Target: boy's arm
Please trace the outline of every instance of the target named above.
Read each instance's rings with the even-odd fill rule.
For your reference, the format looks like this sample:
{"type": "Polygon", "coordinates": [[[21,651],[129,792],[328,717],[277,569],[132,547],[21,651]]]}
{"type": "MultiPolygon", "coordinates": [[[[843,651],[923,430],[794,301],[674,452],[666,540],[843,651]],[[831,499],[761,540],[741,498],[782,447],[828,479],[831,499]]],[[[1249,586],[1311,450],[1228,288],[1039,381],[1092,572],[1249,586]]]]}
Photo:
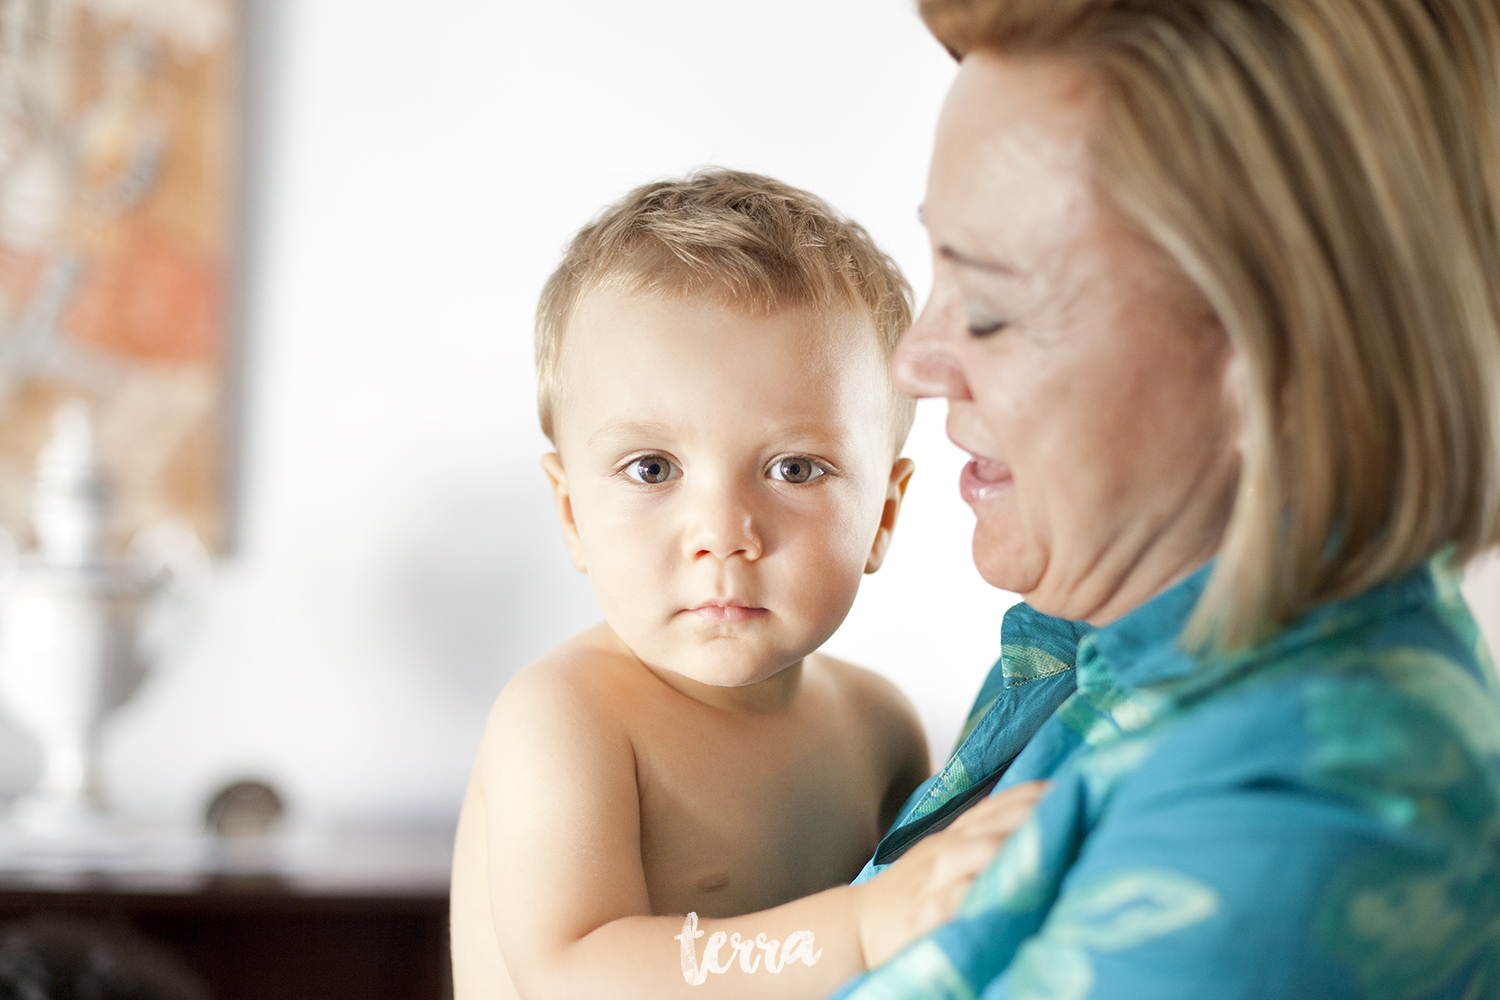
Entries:
{"type": "MultiPolygon", "coordinates": [[[[638,791],[633,747],[616,713],[629,708],[593,683],[578,684],[570,672],[530,668],[513,679],[496,703],[484,740],[477,772],[487,806],[489,889],[495,931],[514,985],[521,998],[618,997],[706,996],[704,989],[689,985],[683,971],[683,916],[653,917],[640,859],[638,791]]],[[[776,974],[766,972],[764,949],[755,949],[757,973],[745,974],[727,942],[719,948],[719,965],[735,964],[730,974],[709,974],[702,986],[720,997],[820,997],[863,968],[852,887],[842,886],[774,909],[738,918],[699,920],[693,961],[701,962],[716,931],[784,941],[797,931],[810,931],[821,954],[813,967],[797,961],[776,974]]]]}
{"type": "Polygon", "coordinates": [[[455,838],[450,886],[450,941],[454,1000],[517,1000],[497,940],[490,901],[487,858],[487,819],[476,770],[471,776],[461,811],[455,838]]]}

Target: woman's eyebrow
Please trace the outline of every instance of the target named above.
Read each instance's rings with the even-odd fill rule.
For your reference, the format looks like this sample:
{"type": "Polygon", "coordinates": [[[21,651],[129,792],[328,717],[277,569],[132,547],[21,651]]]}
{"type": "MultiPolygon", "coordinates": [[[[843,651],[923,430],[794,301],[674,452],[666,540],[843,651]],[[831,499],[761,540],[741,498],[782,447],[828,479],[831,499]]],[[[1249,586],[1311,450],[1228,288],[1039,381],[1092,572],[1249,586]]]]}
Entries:
{"type": "MultiPolygon", "coordinates": [[[[986,261],[963,253],[946,244],[938,248],[938,254],[945,259],[963,266],[1011,276],[1019,275],[1019,269],[1005,263],[986,261]]],[[[925,228],[926,224],[925,211],[925,203],[919,203],[916,209],[917,219],[925,228]]]]}
{"type": "Polygon", "coordinates": [[[939,256],[960,266],[1013,277],[1019,275],[1019,269],[1007,263],[985,260],[971,256],[945,244],[939,247],[937,252],[939,256]]]}

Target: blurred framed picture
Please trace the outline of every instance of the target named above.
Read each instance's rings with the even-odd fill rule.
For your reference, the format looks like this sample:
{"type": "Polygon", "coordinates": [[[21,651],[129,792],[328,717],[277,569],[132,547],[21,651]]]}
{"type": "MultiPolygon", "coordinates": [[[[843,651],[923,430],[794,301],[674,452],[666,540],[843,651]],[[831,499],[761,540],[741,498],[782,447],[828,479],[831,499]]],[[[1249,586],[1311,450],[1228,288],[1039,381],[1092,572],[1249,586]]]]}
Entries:
{"type": "Polygon", "coordinates": [[[116,532],[122,539],[144,524],[170,517],[186,519],[209,547],[222,552],[227,536],[229,288],[236,122],[235,94],[236,14],[233,0],[0,0],[0,523],[22,542],[29,537],[29,495],[34,459],[50,433],[52,412],[66,399],[84,399],[91,408],[99,452],[115,488],[116,532]]]}

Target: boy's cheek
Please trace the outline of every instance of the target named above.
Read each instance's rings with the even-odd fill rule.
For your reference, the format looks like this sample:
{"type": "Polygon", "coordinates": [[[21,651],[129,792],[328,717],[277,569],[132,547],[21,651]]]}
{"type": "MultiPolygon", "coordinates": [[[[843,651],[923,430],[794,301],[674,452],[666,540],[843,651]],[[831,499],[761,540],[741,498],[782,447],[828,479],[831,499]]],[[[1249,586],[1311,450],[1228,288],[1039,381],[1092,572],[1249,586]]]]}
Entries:
{"type": "Polygon", "coordinates": [[[578,532],[591,557],[606,557],[610,550],[642,544],[643,540],[659,536],[659,529],[649,511],[638,510],[628,500],[637,499],[614,496],[610,490],[597,488],[574,492],[573,513],[578,532]]]}
{"type": "Polygon", "coordinates": [[[653,595],[658,595],[665,580],[660,564],[660,554],[646,552],[615,539],[605,539],[596,550],[590,552],[590,564],[596,592],[607,593],[621,605],[641,605],[653,595]]]}

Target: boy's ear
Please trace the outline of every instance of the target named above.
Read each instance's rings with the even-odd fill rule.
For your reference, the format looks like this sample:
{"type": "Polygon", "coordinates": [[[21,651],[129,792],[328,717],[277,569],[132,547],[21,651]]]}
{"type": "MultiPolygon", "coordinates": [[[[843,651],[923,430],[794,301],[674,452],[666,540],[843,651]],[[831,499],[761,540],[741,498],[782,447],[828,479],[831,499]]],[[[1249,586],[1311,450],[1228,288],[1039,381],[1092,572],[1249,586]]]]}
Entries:
{"type": "Polygon", "coordinates": [[[910,458],[901,457],[894,464],[888,481],[886,498],[882,510],[880,523],[864,570],[866,574],[874,573],[880,568],[888,550],[903,498],[915,468],[914,462],[910,458]]]}
{"type": "Polygon", "coordinates": [[[573,513],[566,475],[560,456],[556,452],[544,454],[541,461],[542,466],[551,484],[565,541],[570,552],[575,567],[581,572],[587,573],[587,568],[579,534],[573,513]]]}

